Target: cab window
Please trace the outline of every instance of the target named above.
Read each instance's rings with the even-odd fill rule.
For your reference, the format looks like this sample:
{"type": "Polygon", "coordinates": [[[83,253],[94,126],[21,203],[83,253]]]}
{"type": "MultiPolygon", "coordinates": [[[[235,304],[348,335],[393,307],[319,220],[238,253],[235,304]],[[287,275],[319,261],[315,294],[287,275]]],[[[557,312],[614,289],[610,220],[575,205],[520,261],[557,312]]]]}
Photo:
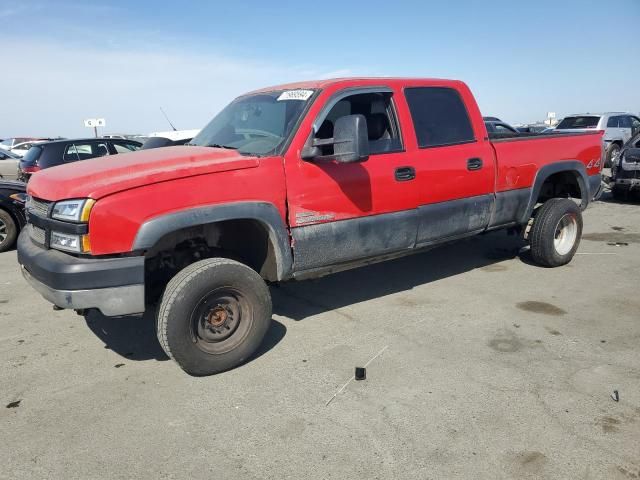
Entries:
{"type": "MultiPolygon", "coordinates": [[[[370,155],[402,151],[402,145],[398,125],[392,100],[392,93],[388,92],[365,93],[348,96],[337,102],[325,116],[315,135],[316,139],[328,139],[333,138],[333,130],[337,119],[345,116],[359,114],[363,115],[366,119],[370,155]]],[[[322,155],[333,155],[333,149],[332,145],[321,146],[322,155]]]]}
{"type": "Polygon", "coordinates": [[[419,147],[424,148],[452,145],[473,142],[475,139],[471,123],[462,99],[455,89],[443,87],[418,87],[404,89],[412,118],[419,147]]]}

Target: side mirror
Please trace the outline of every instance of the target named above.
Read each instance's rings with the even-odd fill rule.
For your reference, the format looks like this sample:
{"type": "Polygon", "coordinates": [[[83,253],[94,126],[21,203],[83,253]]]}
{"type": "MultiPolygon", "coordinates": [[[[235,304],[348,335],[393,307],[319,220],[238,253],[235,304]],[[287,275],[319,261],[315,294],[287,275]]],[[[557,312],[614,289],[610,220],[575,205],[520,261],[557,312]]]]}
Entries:
{"type": "Polygon", "coordinates": [[[340,163],[349,163],[365,161],[369,155],[368,132],[366,120],[362,114],[343,116],[336,120],[334,128],[334,156],[336,161],[340,163]]]}
{"type": "Polygon", "coordinates": [[[304,148],[302,154],[302,158],[306,160],[321,159],[325,158],[334,160],[339,163],[349,163],[362,162],[368,159],[369,153],[368,132],[366,118],[360,114],[339,117],[335,122],[333,138],[327,139],[314,139],[311,147],[304,148]],[[325,156],[321,155],[321,147],[326,145],[333,145],[333,155],[325,156]]]}

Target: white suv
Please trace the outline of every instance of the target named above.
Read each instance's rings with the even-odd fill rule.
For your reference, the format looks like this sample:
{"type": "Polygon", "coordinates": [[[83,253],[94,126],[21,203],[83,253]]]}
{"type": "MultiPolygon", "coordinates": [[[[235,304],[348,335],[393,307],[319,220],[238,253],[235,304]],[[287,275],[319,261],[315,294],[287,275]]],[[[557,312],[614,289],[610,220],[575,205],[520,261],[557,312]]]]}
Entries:
{"type": "Polygon", "coordinates": [[[634,115],[623,112],[610,112],[599,114],[583,114],[566,116],[554,129],[558,132],[571,132],[595,130],[603,130],[604,134],[603,138],[606,155],[605,160],[605,166],[610,167],[613,159],[617,157],[623,144],[625,143],[636,133],[640,131],[640,118],[634,115]]]}

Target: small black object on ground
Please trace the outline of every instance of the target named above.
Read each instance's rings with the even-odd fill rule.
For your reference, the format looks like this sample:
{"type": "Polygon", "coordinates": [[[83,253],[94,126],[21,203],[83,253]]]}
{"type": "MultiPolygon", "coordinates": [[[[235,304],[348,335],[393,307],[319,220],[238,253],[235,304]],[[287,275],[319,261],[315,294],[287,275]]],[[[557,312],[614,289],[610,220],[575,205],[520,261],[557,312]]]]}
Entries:
{"type": "Polygon", "coordinates": [[[362,367],[355,367],[355,379],[358,380],[365,380],[366,378],[366,368],[362,367]]]}
{"type": "Polygon", "coordinates": [[[612,396],[611,394],[612,399],[616,402],[619,402],[619,394],[618,390],[614,390],[612,396]]]}

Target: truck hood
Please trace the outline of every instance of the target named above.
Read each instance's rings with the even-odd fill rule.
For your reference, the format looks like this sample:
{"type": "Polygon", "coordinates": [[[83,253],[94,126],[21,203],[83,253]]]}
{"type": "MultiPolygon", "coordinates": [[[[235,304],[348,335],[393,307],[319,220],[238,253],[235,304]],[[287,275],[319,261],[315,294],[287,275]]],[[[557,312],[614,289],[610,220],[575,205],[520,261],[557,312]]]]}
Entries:
{"type": "Polygon", "coordinates": [[[257,157],[244,156],[233,150],[191,146],[174,146],[90,159],[43,170],[33,175],[28,183],[28,193],[32,196],[52,201],[75,198],[89,198],[98,199],[117,192],[142,186],[176,179],[225,171],[259,167],[260,161],[257,157]]]}

